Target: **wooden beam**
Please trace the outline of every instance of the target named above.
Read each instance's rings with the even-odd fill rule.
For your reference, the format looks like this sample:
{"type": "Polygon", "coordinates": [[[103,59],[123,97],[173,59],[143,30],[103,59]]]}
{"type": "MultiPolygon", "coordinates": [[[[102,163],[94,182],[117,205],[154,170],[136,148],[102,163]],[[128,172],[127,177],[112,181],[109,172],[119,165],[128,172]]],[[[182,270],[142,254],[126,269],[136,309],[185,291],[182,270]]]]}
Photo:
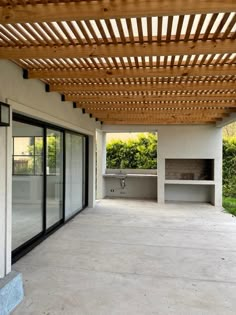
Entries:
{"type": "Polygon", "coordinates": [[[142,120],[136,121],[138,120],[126,120],[112,119],[108,119],[103,121],[103,124],[108,125],[137,125],[135,126],[142,125],[157,125],[155,126],[162,125],[215,125],[217,121],[221,121],[223,119],[216,119],[212,118],[214,119],[196,120],[170,120],[166,119],[164,120],[152,120],[146,121],[142,120]]]}
{"type": "Polygon", "coordinates": [[[236,75],[236,65],[225,65],[223,66],[213,66],[191,67],[183,67],[148,69],[147,68],[143,69],[140,68],[136,69],[113,69],[105,70],[101,69],[99,70],[68,70],[30,70],[28,73],[28,78],[36,79],[57,78],[67,78],[94,79],[98,78],[109,79],[118,78],[151,77],[175,77],[198,76],[213,76],[232,75],[236,75]]]}
{"type": "Polygon", "coordinates": [[[87,113],[96,113],[96,117],[101,120],[112,119],[114,118],[123,120],[128,119],[142,119],[146,120],[151,119],[165,119],[167,118],[171,120],[172,119],[177,119],[181,118],[192,119],[200,118],[204,119],[209,117],[214,118],[226,117],[230,114],[223,111],[220,112],[208,111],[202,113],[193,111],[186,112],[176,111],[178,112],[172,111],[165,113],[161,113],[146,111],[122,111],[116,112],[112,111],[96,112],[93,111],[89,112],[87,110],[87,113]]]}
{"type": "Polygon", "coordinates": [[[189,121],[183,120],[169,121],[168,119],[164,120],[152,120],[146,121],[142,120],[138,121],[134,120],[114,120],[110,119],[103,122],[106,125],[152,125],[207,125],[215,125],[217,119],[199,120],[187,120],[189,121]]]}
{"type": "Polygon", "coordinates": [[[91,102],[97,103],[128,102],[132,101],[137,102],[154,102],[167,101],[165,102],[172,101],[190,101],[194,102],[201,101],[211,101],[232,100],[236,100],[236,94],[213,94],[203,95],[199,94],[193,95],[128,95],[118,96],[120,95],[114,96],[83,96],[77,95],[65,95],[65,101],[71,101],[83,103],[93,103],[91,102]]]}
{"type": "Polygon", "coordinates": [[[131,113],[137,114],[141,113],[148,114],[160,115],[181,114],[191,114],[195,115],[208,113],[212,114],[213,113],[218,113],[222,114],[227,113],[232,113],[236,112],[236,108],[232,109],[226,108],[170,108],[168,109],[158,108],[109,108],[85,108],[85,112],[90,113],[114,113],[114,114],[119,113],[126,113],[133,114],[131,113]]]}
{"type": "Polygon", "coordinates": [[[236,82],[213,82],[211,83],[169,83],[161,84],[163,83],[151,84],[91,84],[53,84],[48,86],[48,91],[53,92],[62,92],[66,95],[66,92],[113,92],[120,91],[118,92],[127,91],[187,91],[213,90],[227,90],[229,89],[236,90],[236,82]]]}
{"type": "Polygon", "coordinates": [[[151,43],[120,44],[98,45],[79,45],[75,46],[71,45],[67,46],[66,45],[60,46],[44,46],[18,47],[0,47],[0,59],[29,59],[36,58],[34,59],[45,58],[91,58],[96,57],[100,58],[113,57],[134,57],[157,56],[189,55],[210,54],[216,54],[235,53],[235,48],[234,41],[229,39],[224,40],[210,41],[199,41],[195,42],[191,41],[151,43]]]}
{"type": "Polygon", "coordinates": [[[124,18],[174,15],[210,13],[227,12],[235,12],[235,4],[234,0],[210,0],[187,1],[183,0],[163,0],[161,2],[154,0],[126,0],[126,2],[105,0],[96,1],[88,1],[56,3],[17,5],[9,5],[0,7],[0,23],[4,24],[9,23],[22,23],[63,21],[80,20],[91,20],[115,18],[124,18]]]}
{"type": "Polygon", "coordinates": [[[194,111],[184,112],[178,111],[180,112],[171,111],[167,113],[145,112],[147,111],[135,111],[131,112],[127,111],[113,112],[106,111],[108,112],[101,112],[87,111],[87,113],[91,114],[95,113],[97,118],[104,120],[110,118],[129,119],[127,118],[134,119],[138,118],[143,119],[149,119],[160,118],[158,119],[164,118],[162,119],[169,118],[167,119],[189,118],[194,119],[192,118],[220,117],[226,117],[229,115],[223,111],[215,112],[211,112],[207,111],[202,113],[201,112],[197,112],[195,113],[194,111]]]}
{"type": "Polygon", "coordinates": [[[147,124],[145,125],[154,124],[163,124],[161,123],[168,124],[172,123],[177,124],[181,124],[183,123],[190,124],[202,122],[212,122],[221,119],[221,117],[219,118],[215,117],[195,118],[190,119],[182,118],[176,119],[172,119],[166,118],[168,117],[157,119],[159,118],[149,119],[142,119],[144,118],[138,119],[131,119],[127,118],[120,119],[122,118],[109,117],[111,118],[103,119],[104,124],[105,123],[109,121],[124,122],[128,122],[137,124],[147,124]]]}
{"type": "Polygon", "coordinates": [[[101,115],[101,114],[97,116],[98,119],[104,121],[111,120],[116,121],[114,120],[121,121],[135,121],[138,125],[138,123],[143,121],[147,124],[151,121],[175,122],[182,121],[188,122],[201,121],[205,121],[221,119],[229,116],[226,114],[211,115],[199,116],[193,116],[175,115],[163,116],[143,115],[121,115],[113,115],[107,114],[101,115]]]}
{"type": "Polygon", "coordinates": [[[172,102],[152,103],[147,104],[139,103],[129,104],[131,103],[115,103],[109,104],[81,103],[76,103],[76,106],[79,108],[89,109],[93,110],[97,109],[99,110],[114,109],[132,108],[155,109],[159,110],[160,109],[166,109],[170,108],[172,109],[193,108],[200,108],[198,109],[205,108],[236,108],[236,101],[224,102],[217,102],[214,101],[210,102],[199,102],[195,103],[189,102],[182,102],[176,103],[172,102]]]}
{"type": "Polygon", "coordinates": [[[217,110],[219,111],[211,110],[213,111],[206,110],[202,111],[190,110],[183,110],[175,111],[177,110],[161,111],[158,112],[154,111],[141,110],[137,111],[130,111],[126,110],[112,111],[107,110],[107,111],[90,110],[86,110],[86,113],[90,114],[101,119],[107,119],[107,117],[123,117],[126,119],[129,117],[143,117],[143,119],[146,119],[146,117],[161,118],[165,119],[164,118],[176,119],[185,117],[186,118],[191,118],[210,117],[216,117],[220,116],[223,117],[227,117],[230,112],[229,112],[225,110],[217,110]]]}

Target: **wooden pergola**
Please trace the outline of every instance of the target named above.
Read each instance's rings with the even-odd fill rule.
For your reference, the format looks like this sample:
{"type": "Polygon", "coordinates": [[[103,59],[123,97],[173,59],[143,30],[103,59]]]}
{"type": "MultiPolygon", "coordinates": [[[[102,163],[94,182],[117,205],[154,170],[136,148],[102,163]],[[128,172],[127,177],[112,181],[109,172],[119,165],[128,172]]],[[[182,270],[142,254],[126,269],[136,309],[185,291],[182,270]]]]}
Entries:
{"type": "Polygon", "coordinates": [[[0,58],[12,60],[24,69],[24,79],[40,79],[45,83],[47,92],[59,92],[62,96],[62,100],[73,102],[74,107],[107,124],[213,124],[236,111],[235,85],[236,77],[236,0],[84,0],[78,1],[62,0],[0,0],[0,58]]]}

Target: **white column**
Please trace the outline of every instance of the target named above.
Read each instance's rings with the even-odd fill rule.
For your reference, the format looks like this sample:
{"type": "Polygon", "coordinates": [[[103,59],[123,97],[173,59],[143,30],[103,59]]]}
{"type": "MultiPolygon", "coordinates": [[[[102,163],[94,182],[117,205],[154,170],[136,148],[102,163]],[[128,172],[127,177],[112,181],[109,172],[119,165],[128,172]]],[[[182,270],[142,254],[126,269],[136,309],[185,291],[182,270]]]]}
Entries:
{"type": "Polygon", "coordinates": [[[12,168],[11,163],[11,137],[12,131],[11,127],[0,127],[0,278],[2,278],[11,271],[11,232],[12,234],[11,221],[12,212],[11,205],[12,202],[11,197],[11,172],[12,168]]]}
{"type": "Polygon", "coordinates": [[[89,164],[88,185],[88,206],[92,208],[93,207],[95,206],[95,175],[96,157],[96,141],[95,136],[89,136],[89,155],[88,160],[89,164]]]}
{"type": "Polygon", "coordinates": [[[11,271],[12,262],[11,258],[12,248],[12,110],[11,108],[10,119],[10,127],[8,127],[6,131],[7,135],[7,150],[6,171],[6,185],[7,189],[6,200],[7,207],[6,208],[6,245],[5,249],[6,253],[6,274],[10,273],[11,271]]]}
{"type": "Polygon", "coordinates": [[[217,130],[219,134],[218,137],[218,149],[216,146],[216,154],[214,166],[214,173],[215,179],[214,177],[215,185],[215,189],[212,202],[215,206],[220,207],[222,207],[222,182],[222,164],[223,154],[222,149],[223,145],[222,140],[222,129],[218,130],[220,131],[217,130]]]}
{"type": "Polygon", "coordinates": [[[162,127],[159,127],[158,132],[158,187],[158,203],[160,204],[164,204],[165,202],[165,163],[166,153],[165,155],[166,148],[168,145],[168,143],[166,143],[165,136],[165,129],[164,131],[162,127]]]}
{"type": "Polygon", "coordinates": [[[165,202],[165,159],[159,152],[158,159],[158,186],[157,184],[158,190],[158,203],[160,204],[164,204],[165,202]]]}
{"type": "Polygon", "coordinates": [[[0,278],[3,278],[6,274],[6,256],[5,252],[6,234],[6,127],[2,128],[0,127],[0,179],[0,278]]]}
{"type": "Polygon", "coordinates": [[[97,184],[97,199],[103,199],[105,196],[105,181],[103,177],[103,174],[105,174],[106,166],[106,133],[103,132],[99,130],[97,132],[97,172],[96,176],[97,184]]]}

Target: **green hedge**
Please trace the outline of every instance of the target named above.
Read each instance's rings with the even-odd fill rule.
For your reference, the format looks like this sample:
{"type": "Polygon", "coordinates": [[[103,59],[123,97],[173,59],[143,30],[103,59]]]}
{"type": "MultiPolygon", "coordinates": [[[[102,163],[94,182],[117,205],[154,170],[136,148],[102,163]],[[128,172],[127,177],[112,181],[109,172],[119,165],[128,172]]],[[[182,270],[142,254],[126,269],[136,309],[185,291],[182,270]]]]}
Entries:
{"type": "Polygon", "coordinates": [[[223,140],[223,195],[226,197],[231,197],[236,198],[236,137],[228,137],[223,140]]]}
{"type": "Polygon", "coordinates": [[[137,139],[130,139],[126,141],[114,140],[108,143],[106,148],[107,152],[107,168],[112,169],[157,169],[157,135],[153,133],[149,133],[147,134],[139,134],[137,139]]]}

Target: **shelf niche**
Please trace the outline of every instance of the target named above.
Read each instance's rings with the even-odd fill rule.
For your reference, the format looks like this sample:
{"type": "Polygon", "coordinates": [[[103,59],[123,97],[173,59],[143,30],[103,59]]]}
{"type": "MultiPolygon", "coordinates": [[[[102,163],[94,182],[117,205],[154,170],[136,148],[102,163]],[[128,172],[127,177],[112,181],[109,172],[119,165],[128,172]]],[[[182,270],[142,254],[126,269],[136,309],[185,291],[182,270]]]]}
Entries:
{"type": "Polygon", "coordinates": [[[214,181],[214,159],[166,159],[165,162],[165,179],[168,180],[172,180],[201,181],[214,181]]]}

